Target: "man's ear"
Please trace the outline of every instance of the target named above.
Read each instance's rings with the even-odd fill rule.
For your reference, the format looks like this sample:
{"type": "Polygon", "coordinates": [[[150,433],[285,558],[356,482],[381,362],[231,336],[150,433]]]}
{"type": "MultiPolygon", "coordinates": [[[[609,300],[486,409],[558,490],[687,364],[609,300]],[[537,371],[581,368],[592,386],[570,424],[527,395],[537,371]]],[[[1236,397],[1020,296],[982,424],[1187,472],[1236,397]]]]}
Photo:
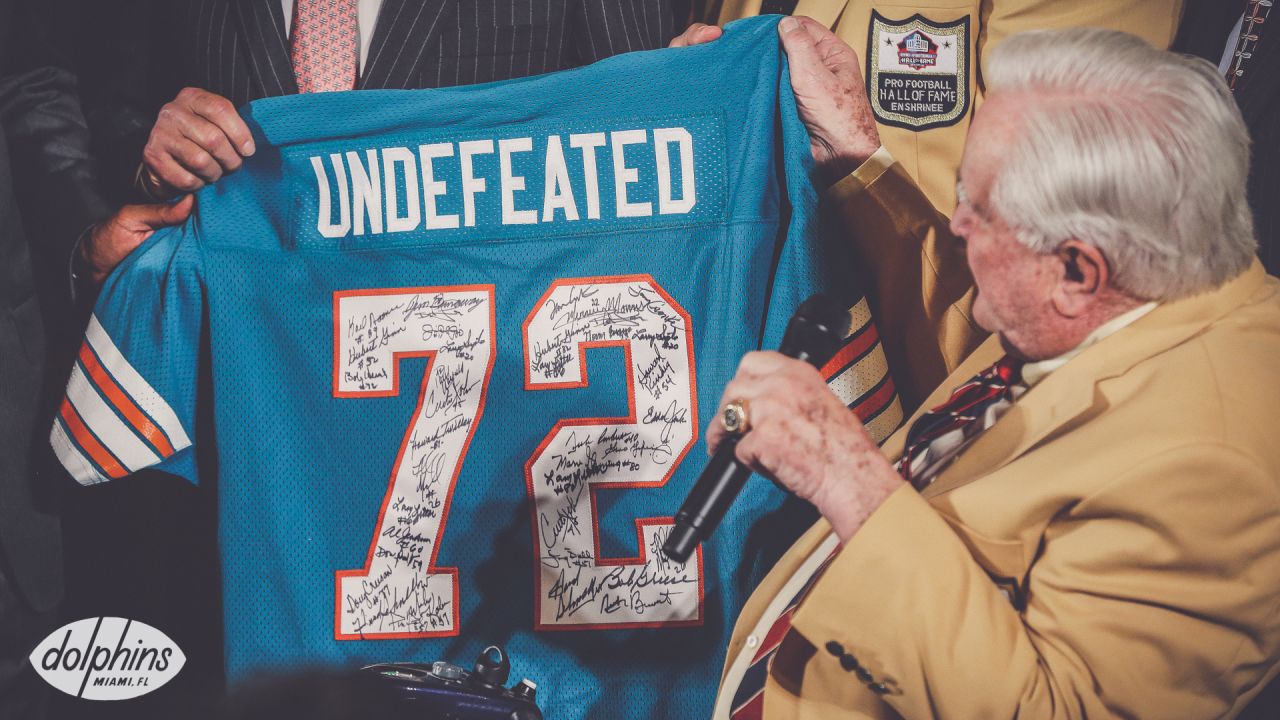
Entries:
{"type": "Polygon", "coordinates": [[[1059,245],[1055,252],[1055,256],[1060,264],[1061,272],[1052,300],[1058,312],[1067,317],[1080,317],[1100,298],[1110,282],[1109,267],[1103,254],[1095,247],[1077,240],[1069,240],[1059,245]]]}

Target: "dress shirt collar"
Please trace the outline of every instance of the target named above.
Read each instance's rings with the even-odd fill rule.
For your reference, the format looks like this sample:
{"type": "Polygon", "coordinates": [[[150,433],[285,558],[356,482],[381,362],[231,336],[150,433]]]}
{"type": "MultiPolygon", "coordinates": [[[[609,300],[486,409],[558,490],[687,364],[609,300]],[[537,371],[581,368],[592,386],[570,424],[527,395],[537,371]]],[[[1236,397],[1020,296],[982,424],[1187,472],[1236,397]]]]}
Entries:
{"type": "Polygon", "coordinates": [[[1061,367],[1089,347],[1136,321],[1157,307],[1157,302],[1149,302],[1113,318],[1098,327],[1083,340],[1078,346],[1059,356],[1041,361],[1027,363],[1023,366],[1021,383],[1027,390],[1038,383],[1051,372],[1061,367]]]}

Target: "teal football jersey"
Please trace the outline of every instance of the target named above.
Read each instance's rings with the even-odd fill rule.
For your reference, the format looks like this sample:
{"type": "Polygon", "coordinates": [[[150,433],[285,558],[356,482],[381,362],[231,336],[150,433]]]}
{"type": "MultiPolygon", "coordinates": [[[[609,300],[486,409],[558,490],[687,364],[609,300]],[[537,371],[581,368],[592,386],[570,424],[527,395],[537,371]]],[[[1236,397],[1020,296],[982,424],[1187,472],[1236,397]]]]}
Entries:
{"type": "Polygon", "coordinates": [[[156,233],[112,274],[100,295],[51,438],[60,459],[81,483],[95,483],[152,467],[213,487],[218,507],[227,673],[233,683],[255,670],[445,659],[466,663],[488,644],[502,644],[513,657],[513,674],[538,682],[539,702],[549,718],[692,718],[709,716],[730,629],[749,591],[813,517],[812,510],[755,477],[711,541],[684,565],[658,553],[675,513],[705,463],[704,431],[743,353],[776,345],[794,308],[818,291],[850,306],[856,321],[844,347],[826,369],[832,387],[883,439],[902,417],[848,248],[820,230],[808,135],[799,121],[773,17],[731,24],[720,41],[693,48],[634,53],[562,73],[467,88],[317,94],[259,100],[245,110],[258,150],[242,169],[198,193],[197,211],[184,226],[156,233]]]}

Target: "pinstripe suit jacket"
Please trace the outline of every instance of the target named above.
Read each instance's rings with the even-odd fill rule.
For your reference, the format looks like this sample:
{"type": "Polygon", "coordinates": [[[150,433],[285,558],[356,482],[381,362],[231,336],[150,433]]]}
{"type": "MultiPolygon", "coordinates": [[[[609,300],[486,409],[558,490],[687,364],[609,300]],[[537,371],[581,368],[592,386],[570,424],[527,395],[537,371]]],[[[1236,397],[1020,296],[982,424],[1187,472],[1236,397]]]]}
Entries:
{"type": "MultiPolygon", "coordinates": [[[[77,0],[73,32],[87,113],[99,152],[118,201],[124,199],[157,111],[184,87],[200,87],[228,98],[238,106],[258,98],[296,93],[281,1],[275,0],[77,0]]],[[[664,47],[674,35],[676,23],[669,0],[383,0],[357,87],[361,89],[441,87],[486,82],[549,72],[583,65],[623,52],[664,47]]]]}
{"type": "MultiPolygon", "coordinates": [[[[666,46],[674,32],[674,18],[666,0],[384,0],[357,87],[362,88],[427,88],[486,82],[543,73],[587,64],[618,53],[666,46]]],[[[257,98],[296,92],[289,56],[281,3],[276,0],[191,0],[184,4],[180,27],[187,47],[195,49],[186,59],[186,84],[207,89],[230,98],[238,105],[257,98]]]]}

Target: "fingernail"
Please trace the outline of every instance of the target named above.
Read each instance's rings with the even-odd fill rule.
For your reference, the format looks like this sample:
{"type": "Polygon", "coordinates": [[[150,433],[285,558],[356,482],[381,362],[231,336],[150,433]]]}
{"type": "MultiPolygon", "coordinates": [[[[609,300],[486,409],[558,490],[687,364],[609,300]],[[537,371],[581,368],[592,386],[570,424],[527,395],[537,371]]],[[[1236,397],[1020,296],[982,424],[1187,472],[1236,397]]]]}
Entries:
{"type": "Polygon", "coordinates": [[[795,17],[787,17],[780,21],[779,26],[784,33],[791,32],[800,27],[800,23],[795,17]]]}
{"type": "Polygon", "coordinates": [[[243,153],[248,154],[254,152],[254,145],[251,140],[245,142],[242,146],[243,153]]]}

